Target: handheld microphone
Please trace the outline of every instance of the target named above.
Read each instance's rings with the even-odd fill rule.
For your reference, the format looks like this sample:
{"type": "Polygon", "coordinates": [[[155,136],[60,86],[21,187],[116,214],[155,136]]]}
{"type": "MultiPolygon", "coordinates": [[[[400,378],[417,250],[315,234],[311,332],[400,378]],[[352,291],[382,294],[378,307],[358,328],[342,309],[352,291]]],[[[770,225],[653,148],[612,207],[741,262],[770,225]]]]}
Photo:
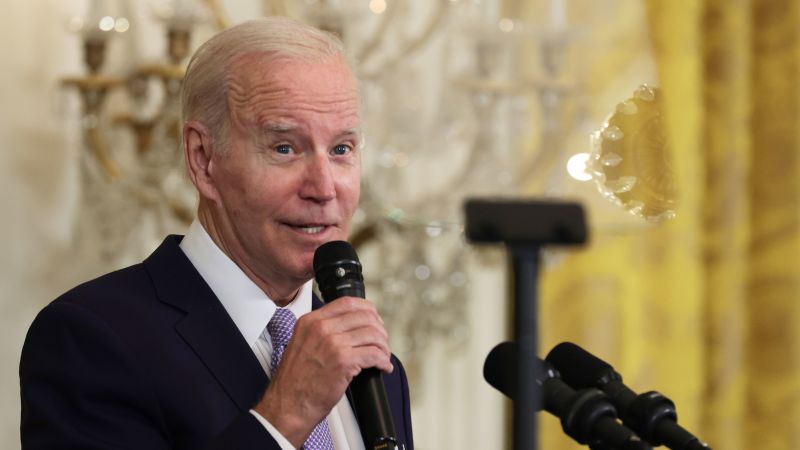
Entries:
{"type": "Polygon", "coordinates": [[[709,446],[677,424],[677,415],[674,403],[660,393],[653,391],[638,395],[622,383],[622,376],[614,370],[612,366],[573,343],[563,342],[552,349],[545,359],[560,371],[564,380],[575,389],[597,387],[606,392],[620,412],[623,423],[632,429],[643,438],[655,446],[664,445],[673,450],[710,450],[709,446]]]}
{"type": "MultiPolygon", "coordinates": [[[[546,410],[559,418],[565,433],[579,443],[597,448],[609,448],[623,450],[649,450],[653,449],[629,429],[617,422],[615,408],[603,392],[595,388],[588,388],[576,391],[561,380],[558,372],[548,363],[536,357],[536,375],[533,381],[541,388],[543,405],[536,405],[537,410],[546,410]]],[[[516,396],[516,344],[512,342],[503,342],[492,349],[486,359],[484,366],[484,377],[488,383],[513,400],[516,396]]]]}
{"type": "MultiPolygon", "coordinates": [[[[396,449],[398,446],[395,429],[381,372],[375,368],[367,368],[356,375],[350,384],[355,412],[366,448],[370,450],[379,450],[396,449]]],[[[318,286],[325,302],[330,302],[344,296],[364,298],[365,294],[361,265],[355,251],[350,244],[344,241],[333,241],[321,245],[315,252],[313,266],[318,286]]]]}

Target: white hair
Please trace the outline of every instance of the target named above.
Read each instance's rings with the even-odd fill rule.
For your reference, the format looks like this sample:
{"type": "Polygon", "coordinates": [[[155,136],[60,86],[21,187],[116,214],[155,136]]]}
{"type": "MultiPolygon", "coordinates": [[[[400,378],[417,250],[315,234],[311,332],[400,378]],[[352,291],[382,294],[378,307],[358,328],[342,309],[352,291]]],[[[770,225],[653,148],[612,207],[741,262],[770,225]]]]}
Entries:
{"type": "Polygon", "coordinates": [[[312,60],[335,57],[348,61],[340,38],[329,33],[284,17],[273,16],[251,20],[237,25],[218,33],[199,47],[189,62],[183,83],[181,95],[182,121],[197,120],[209,128],[215,141],[224,141],[227,132],[228,114],[227,93],[231,67],[234,61],[245,55],[256,53],[262,53],[271,58],[285,57],[312,60]]]}

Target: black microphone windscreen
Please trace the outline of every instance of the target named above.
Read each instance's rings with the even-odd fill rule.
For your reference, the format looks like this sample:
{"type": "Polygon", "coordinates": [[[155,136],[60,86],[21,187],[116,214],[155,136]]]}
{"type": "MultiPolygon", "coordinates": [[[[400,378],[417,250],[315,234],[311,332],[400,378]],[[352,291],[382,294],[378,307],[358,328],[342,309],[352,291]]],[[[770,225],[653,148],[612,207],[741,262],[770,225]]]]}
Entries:
{"type": "Polygon", "coordinates": [[[315,272],[319,272],[319,270],[325,266],[336,263],[340,261],[350,261],[359,262],[358,257],[353,247],[347,241],[330,241],[317,248],[314,255],[313,264],[313,268],[315,272]]]}
{"type": "Polygon", "coordinates": [[[490,385],[512,399],[516,397],[516,376],[517,368],[514,343],[509,342],[497,344],[490,352],[485,361],[483,370],[484,378],[490,385]]]}
{"type": "MultiPolygon", "coordinates": [[[[494,347],[487,356],[484,365],[484,378],[490,385],[512,399],[516,400],[518,374],[517,349],[516,342],[503,342],[494,347]]],[[[534,366],[533,379],[525,381],[529,383],[534,383],[540,387],[550,380],[559,377],[558,372],[546,361],[534,356],[533,360],[534,366]]]]}
{"type": "Polygon", "coordinates": [[[608,376],[612,374],[618,376],[614,371],[612,366],[588,352],[576,344],[568,342],[563,342],[554,347],[544,359],[549,362],[558,370],[563,380],[575,389],[580,389],[597,385],[599,380],[604,376],[608,376]]]}
{"type": "Polygon", "coordinates": [[[362,268],[355,251],[351,245],[344,241],[332,241],[322,245],[316,250],[313,263],[316,281],[324,301],[329,302],[344,296],[365,298],[365,289],[362,272],[362,268]]]}

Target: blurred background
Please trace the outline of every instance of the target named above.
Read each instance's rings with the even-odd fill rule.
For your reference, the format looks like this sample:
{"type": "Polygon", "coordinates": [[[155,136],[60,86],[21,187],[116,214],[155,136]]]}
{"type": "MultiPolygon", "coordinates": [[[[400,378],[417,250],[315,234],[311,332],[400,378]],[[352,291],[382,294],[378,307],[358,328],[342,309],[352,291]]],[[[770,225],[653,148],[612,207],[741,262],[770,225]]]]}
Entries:
{"type": "MultiPolygon", "coordinates": [[[[364,261],[368,294],[382,309],[394,348],[411,375],[415,439],[418,450],[446,448],[500,449],[509,447],[510,404],[482,380],[482,364],[490,348],[511,336],[507,262],[503,248],[475,248],[463,239],[462,201],[471,196],[541,197],[581,201],[587,210],[591,240],[584,247],[544,251],[539,303],[542,355],[558,342],[572,340],[613,364],[635,391],[658,390],[676,402],[680,423],[719,449],[800,449],[800,242],[800,133],[800,9],[796,0],[12,0],[4,3],[0,24],[2,67],[0,74],[0,199],[2,346],[0,356],[0,448],[19,448],[18,361],[25,332],[39,309],[68,288],[97,275],[142,260],[167,233],[183,234],[193,214],[195,197],[183,171],[175,100],[189,52],[221,28],[260,15],[286,15],[341,35],[362,82],[366,138],[363,197],[352,239],[364,261]]],[[[542,416],[541,448],[552,450],[580,448],[561,432],[557,419],[542,416]]]]}

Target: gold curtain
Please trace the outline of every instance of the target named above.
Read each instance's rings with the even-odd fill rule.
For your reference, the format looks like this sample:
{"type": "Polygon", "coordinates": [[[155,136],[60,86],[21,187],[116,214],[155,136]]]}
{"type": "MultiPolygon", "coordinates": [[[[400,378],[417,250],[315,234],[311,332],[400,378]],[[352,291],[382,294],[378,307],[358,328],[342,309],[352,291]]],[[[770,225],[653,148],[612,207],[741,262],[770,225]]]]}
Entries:
{"type": "MultiPolygon", "coordinates": [[[[800,180],[800,75],[798,71],[800,22],[798,0],[650,0],[645,3],[649,42],[662,89],[668,141],[679,192],[678,218],[661,225],[620,236],[595,230],[589,247],[571,254],[544,273],[541,290],[542,351],[565,339],[577,342],[612,363],[625,376],[626,384],[639,391],[656,389],[676,401],[680,423],[720,450],[800,450],[800,240],[798,235],[800,180]]],[[[543,418],[542,448],[550,450],[579,448],[563,435],[555,418],[543,418]]]]}

